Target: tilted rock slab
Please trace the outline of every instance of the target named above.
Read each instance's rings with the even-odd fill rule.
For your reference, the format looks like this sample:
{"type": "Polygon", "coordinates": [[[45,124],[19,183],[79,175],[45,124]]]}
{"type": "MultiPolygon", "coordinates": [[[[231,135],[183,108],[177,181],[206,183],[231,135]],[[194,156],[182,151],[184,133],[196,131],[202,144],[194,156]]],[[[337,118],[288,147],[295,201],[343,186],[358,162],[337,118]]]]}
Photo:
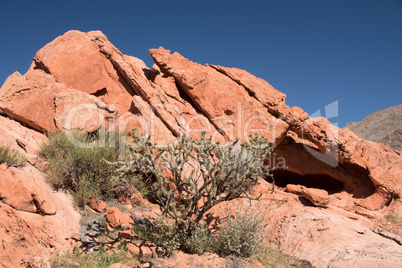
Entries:
{"type": "Polygon", "coordinates": [[[194,129],[194,133],[200,133],[200,129],[209,129],[210,133],[216,132],[214,128],[203,116],[199,116],[198,111],[186,100],[182,98],[173,78],[169,77],[157,76],[156,72],[148,68],[140,59],[122,54],[117,48],[110,43],[105,35],[99,31],[84,33],[77,31],[70,31],[57,38],[39,51],[35,56],[33,65],[37,68],[52,74],[57,82],[63,83],[67,86],[90,94],[97,97],[107,104],[113,104],[120,115],[124,117],[115,128],[131,130],[133,126],[154,136],[163,140],[172,141],[174,137],[194,129]]]}
{"type": "Polygon", "coordinates": [[[56,132],[56,131],[77,129],[88,132],[92,132],[107,124],[107,121],[114,117],[115,111],[113,107],[109,107],[98,98],[74,89],[68,88],[63,84],[56,82],[53,77],[42,70],[32,68],[23,76],[17,72],[9,77],[0,89],[0,109],[10,117],[27,125],[30,127],[42,132],[56,132]]]}

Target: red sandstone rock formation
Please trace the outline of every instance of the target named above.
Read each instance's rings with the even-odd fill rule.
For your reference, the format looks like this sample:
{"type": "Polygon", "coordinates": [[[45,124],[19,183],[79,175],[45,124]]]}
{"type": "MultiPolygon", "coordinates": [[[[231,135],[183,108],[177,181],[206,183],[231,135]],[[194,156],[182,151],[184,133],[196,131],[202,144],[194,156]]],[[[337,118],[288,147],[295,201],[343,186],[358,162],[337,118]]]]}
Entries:
{"type": "Polygon", "coordinates": [[[101,32],[84,33],[72,30],[54,40],[38,52],[30,69],[24,76],[16,73],[9,77],[0,90],[0,108],[10,116],[40,131],[51,131],[76,128],[91,131],[103,126],[129,130],[134,127],[152,134],[156,142],[167,142],[184,133],[196,136],[204,129],[218,140],[234,140],[237,136],[244,140],[253,132],[259,132],[268,138],[275,148],[276,159],[284,159],[281,170],[275,172],[277,184],[297,183],[334,192],[346,191],[358,198],[365,198],[359,205],[372,209],[381,208],[394,198],[401,196],[401,154],[385,146],[361,139],[352,132],[335,127],[324,118],[311,118],[298,107],[288,107],[285,103],[285,95],[264,81],[242,70],[214,65],[203,66],[162,48],[149,50],[157,65],[154,70],[148,69],[141,60],[123,54],[107,40],[101,32]]]}
{"type": "Polygon", "coordinates": [[[98,98],[74,89],[68,88],[63,84],[56,82],[53,76],[35,68],[32,68],[23,76],[17,72],[10,76],[0,89],[0,109],[5,112],[8,116],[29,126],[41,132],[52,132],[64,130],[78,129],[89,132],[96,130],[102,126],[106,126],[108,121],[114,117],[115,110],[104,103],[98,98]]]}
{"type": "Polygon", "coordinates": [[[357,198],[368,197],[359,204],[370,209],[377,209],[384,206],[394,197],[401,198],[402,190],[402,165],[400,152],[393,150],[382,144],[378,144],[361,139],[351,131],[340,129],[330,124],[326,118],[311,118],[298,107],[288,107],[284,102],[285,96],[276,90],[267,83],[244,71],[233,68],[227,68],[211,65],[205,66],[189,61],[177,53],[171,54],[169,50],[160,48],[150,50],[151,55],[161,71],[166,76],[172,76],[205,116],[228,138],[233,138],[233,132],[244,140],[247,136],[235,131],[244,128],[251,118],[255,118],[256,128],[263,129],[262,133],[269,138],[275,148],[276,156],[286,160],[285,168],[276,172],[278,181],[291,177],[299,177],[302,183],[310,183],[313,188],[316,184],[324,188],[326,183],[329,190],[352,192],[357,198]],[[241,105],[243,109],[236,109],[237,104],[241,105]],[[225,116],[225,120],[220,119],[225,116]]]}
{"type": "Polygon", "coordinates": [[[20,267],[21,260],[25,255],[36,256],[45,256],[47,251],[53,247],[61,247],[72,234],[80,230],[79,223],[80,216],[73,208],[72,202],[64,193],[55,193],[47,183],[43,174],[32,165],[40,166],[38,159],[37,152],[41,143],[47,140],[45,136],[33,130],[29,129],[10,119],[0,116],[0,145],[9,147],[16,150],[28,159],[26,166],[21,168],[9,167],[5,163],[0,165],[0,267],[20,267]]]}
{"type": "MultiPolygon", "coordinates": [[[[310,118],[301,108],[286,106],[285,95],[264,81],[243,70],[213,65],[201,65],[162,48],[149,50],[156,64],[151,70],[139,59],[123,54],[107,40],[106,36],[98,31],[86,33],[71,31],[51,42],[37,53],[31,67],[25,75],[15,73],[9,77],[0,89],[0,110],[6,113],[11,119],[0,116],[0,144],[10,145],[24,154],[32,165],[37,165],[40,160],[37,155],[39,144],[47,139],[40,132],[76,129],[91,132],[103,127],[110,130],[129,131],[135,127],[152,135],[154,142],[163,143],[173,141],[175,137],[184,134],[196,137],[204,130],[216,140],[224,141],[233,140],[237,137],[244,141],[253,131],[265,135],[275,149],[267,162],[278,168],[274,173],[275,183],[283,188],[290,183],[300,185],[301,193],[316,205],[326,208],[303,207],[302,198],[291,194],[281,196],[290,204],[275,210],[277,214],[267,220],[273,229],[272,241],[278,242],[286,253],[300,256],[316,263],[318,267],[325,267],[332,262],[344,268],[357,258],[377,261],[385,256],[371,251],[364,257],[343,251],[346,257],[332,256],[332,252],[340,253],[355,237],[359,242],[350,246],[350,251],[357,252],[379,237],[352,220],[345,218],[356,216],[346,215],[344,211],[377,210],[393,206],[402,195],[402,174],[401,153],[386,146],[361,139],[351,131],[334,127],[326,118],[310,118]],[[315,194],[310,188],[318,188],[329,193],[330,203],[326,197],[315,194]],[[25,128],[14,121],[18,121],[33,129],[25,128]],[[315,247],[316,252],[309,251],[315,247]]],[[[61,221],[72,222],[71,208],[64,208],[45,184],[43,175],[29,164],[26,168],[0,168],[0,213],[11,215],[9,221],[0,225],[0,229],[5,256],[20,257],[24,250],[19,253],[10,247],[18,236],[31,230],[24,225],[34,226],[28,246],[33,247],[36,242],[43,239],[48,245],[59,242],[76,227],[75,223],[61,233],[53,236],[60,226],[61,221]],[[19,224],[17,229],[9,234],[12,224],[19,224]],[[51,226],[45,234],[42,228],[46,225],[51,226]]],[[[381,242],[392,257],[388,264],[397,264],[397,247],[381,238],[381,242]]],[[[121,222],[118,211],[108,208],[108,220],[118,226],[121,222]]],[[[255,191],[266,195],[271,185],[264,181],[255,191]]],[[[131,223],[129,216],[124,215],[126,223],[131,223]]],[[[30,248],[32,254],[41,254],[30,248]]]]}

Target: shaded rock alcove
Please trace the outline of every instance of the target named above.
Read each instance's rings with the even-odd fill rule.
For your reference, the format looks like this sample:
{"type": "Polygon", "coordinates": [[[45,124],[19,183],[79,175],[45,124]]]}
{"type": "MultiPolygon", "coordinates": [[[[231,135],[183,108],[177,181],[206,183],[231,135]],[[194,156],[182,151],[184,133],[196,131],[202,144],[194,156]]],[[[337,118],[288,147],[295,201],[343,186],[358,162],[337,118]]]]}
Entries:
{"type": "Polygon", "coordinates": [[[288,184],[298,184],[310,188],[314,188],[326,190],[330,194],[334,194],[343,191],[353,194],[353,198],[365,198],[375,193],[375,187],[371,179],[367,170],[358,165],[346,162],[337,162],[336,165],[330,165],[326,162],[319,155],[310,153],[306,148],[306,145],[293,142],[279,145],[274,151],[274,158],[283,160],[280,161],[285,164],[273,172],[276,185],[284,188],[288,184]]]}
{"type": "Polygon", "coordinates": [[[337,180],[330,176],[325,174],[311,174],[301,175],[284,169],[274,170],[273,175],[275,179],[275,184],[280,187],[286,187],[287,184],[291,184],[302,185],[309,188],[315,188],[325,190],[330,194],[333,194],[342,191],[344,188],[344,183],[338,180],[337,180]]]}

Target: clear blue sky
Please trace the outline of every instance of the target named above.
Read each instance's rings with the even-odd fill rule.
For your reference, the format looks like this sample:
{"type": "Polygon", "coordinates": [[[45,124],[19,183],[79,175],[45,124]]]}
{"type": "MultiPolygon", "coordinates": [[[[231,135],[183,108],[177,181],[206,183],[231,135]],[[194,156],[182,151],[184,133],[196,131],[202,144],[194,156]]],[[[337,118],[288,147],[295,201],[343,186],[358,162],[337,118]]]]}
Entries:
{"type": "Polygon", "coordinates": [[[339,101],[339,116],[330,120],[342,126],[349,121],[359,121],[375,111],[402,103],[402,0],[312,0],[218,1],[167,1],[131,0],[103,1],[55,1],[2,1],[0,5],[0,85],[14,70],[25,74],[37,50],[64,32],[74,29],[83,31],[100,30],[107,35],[110,41],[124,53],[141,58],[150,68],[153,63],[147,49],[162,46],[201,64],[210,63],[231,67],[238,67],[266,80],[276,88],[287,94],[287,105],[300,107],[311,114],[335,101],[339,101]]]}

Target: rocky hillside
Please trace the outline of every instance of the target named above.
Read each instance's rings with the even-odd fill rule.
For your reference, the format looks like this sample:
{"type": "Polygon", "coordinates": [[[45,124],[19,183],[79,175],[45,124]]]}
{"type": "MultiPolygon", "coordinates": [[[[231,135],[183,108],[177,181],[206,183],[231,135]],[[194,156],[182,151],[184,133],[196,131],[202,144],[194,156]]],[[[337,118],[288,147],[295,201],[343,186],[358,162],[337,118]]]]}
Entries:
{"type": "Polygon", "coordinates": [[[345,128],[350,129],[360,137],[364,139],[370,140],[376,142],[381,142],[396,150],[402,151],[402,103],[376,112],[368,116],[359,122],[351,122],[346,124],[345,128]]]}
{"type": "MultiPolygon", "coordinates": [[[[3,267],[18,266],[23,256],[41,255],[53,248],[61,249],[65,241],[79,229],[76,213],[64,194],[53,192],[47,184],[42,171],[45,164],[38,154],[39,145],[48,138],[43,134],[48,132],[78,130],[93,134],[100,129],[128,132],[135,127],[140,131],[149,133],[154,143],[165,144],[184,134],[197,139],[203,130],[216,141],[228,142],[236,139],[247,140],[250,134],[258,132],[266,137],[274,150],[267,162],[276,169],[274,173],[276,192],[272,191],[272,181],[261,180],[254,193],[261,196],[261,201],[252,204],[266,209],[264,224],[270,228],[267,243],[275,244],[284,253],[304,259],[319,267],[401,267],[402,251],[398,234],[387,235],[380,225],[389,213],[402,217],[402,154],[383,144],[363,139],[350,130],[336,128],[325,118],[312,118],[299,107],[289,107],[285,102],[286,95],[273,88],[269,83],[243,70],[215,65],[201,65],[163,48],[149,49],[155,65],[149,68],[140,59],[123,54],[99,31],[88,32],[68,31],[38,51],[29,70],[23,75],[17,72],[9,77],[0,89],[0,144],[15,148],[29,160],[25,167],[8,167],[4,164],[0,166],[0,214],[4,216],[0,224],[1,247],[0,262],[3,267]]],[[[229,202],[213,209],[212,214],[219,215],[235,204],[229,202]]],[[[136,206],[130,206],[131,213],[122,216],[129,223],[136,210],[136,206]]],[[[110,226],[116,208],[109,208],[106,212],[110,226]]],[[[122,224],[114,224],[117,229],[122,224]]]]}

